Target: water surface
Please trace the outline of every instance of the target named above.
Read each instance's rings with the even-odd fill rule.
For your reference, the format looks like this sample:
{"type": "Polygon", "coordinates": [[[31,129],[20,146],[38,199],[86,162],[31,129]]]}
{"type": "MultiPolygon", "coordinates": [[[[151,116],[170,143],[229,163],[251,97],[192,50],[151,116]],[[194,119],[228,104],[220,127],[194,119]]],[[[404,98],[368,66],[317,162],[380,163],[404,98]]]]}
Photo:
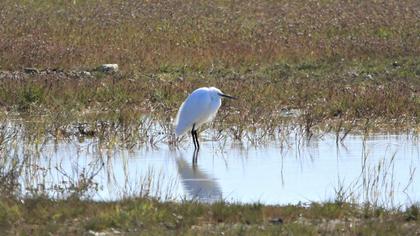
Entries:
{"type": "Polygon", "coordinates": [[[298,135],[289,135],[283,140],[270,142],[264,145],[254,146],[229,141],[222,144],[216,141],[202,141],[197,165],[192,165],[193,145],[187,141],[177,148],[161,145],[155,148],[143,147],[130,150],[117,148],[103,148],[94,140],[46,143],[35,157],[22,149],[15,151],[18,156],[30,156],[30,163],[25,162],[25,171],[21,178],[22,189],[28,193],[44,190],[54,197],[64,197],[70,194],[66,189],[80,190],[84,186],[90,186],[83,195],[98,200],[117,200],[125,197],[142,196],[153,196],[165,200],[193,199],[205,202],[221,200],[244,203],[287,204],[308,203],[314,201],[342,200],[371,203],[388,207],[404,206],[420,201],[420,175],[417,169],[420,163],[420,148],[418,137],[412,134],[392,135],[394,134],[364,136],[350,135],[341,143],[337,143],[334,135],[327,134],[319,137],[314,136],[310,140],[298,135]]]}

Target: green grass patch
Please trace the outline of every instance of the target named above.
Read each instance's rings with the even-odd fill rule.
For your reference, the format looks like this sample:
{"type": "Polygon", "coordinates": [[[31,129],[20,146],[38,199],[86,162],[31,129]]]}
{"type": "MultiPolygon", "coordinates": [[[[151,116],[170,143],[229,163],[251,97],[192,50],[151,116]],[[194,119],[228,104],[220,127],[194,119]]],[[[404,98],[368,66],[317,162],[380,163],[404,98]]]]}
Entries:
{"type": "Polygon", "coordinates": [[[249,235],[302,234],[357,233],[368,233],[405,234],[419,230],[418,218],[409,218],[418,207],[414,205],[406,210],[387,210],[379,209],[380,215],[374,213],[376,209],[364,208],[354,205],[329,203],[321,204],[315,204],[303,207],[295,206],[265,206],[257,204],[251,205],[243,205],[220,202],[212,204],[207,204],[192,202],[175,203],[171,202],[162,203],[151,199],[132,199],[115,202],[93,202],[74,199],[62,200],[51,200],[39,198],[20,201],[8,199],[1,199],[0,210],[1,229],[12,234],[26,234],[39,235],[47,233],[58,234],[68,233],[73,234],[78,234],[90,232],[103,232],[111,233],[115,231],[126,234],[175,234],[191,235],[204,234],[218,234],[223,232],[228,235],[244,234],[249,235]],[[280,223],[276,223],[279,219],[283,219],[280,223]],[[362,212],[372,212],[367,215],[362,212]]]}

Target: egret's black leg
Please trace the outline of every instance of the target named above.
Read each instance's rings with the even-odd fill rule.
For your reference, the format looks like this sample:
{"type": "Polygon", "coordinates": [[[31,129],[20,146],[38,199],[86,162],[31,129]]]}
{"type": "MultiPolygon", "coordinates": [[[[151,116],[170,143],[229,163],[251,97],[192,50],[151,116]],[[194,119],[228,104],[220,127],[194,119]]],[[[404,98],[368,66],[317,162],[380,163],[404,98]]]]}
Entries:
{"type": "Polygon", "coordinates": [[[195,136],[195,132],[194,130],[195,126],[195,123],[192,128],[191,133],[193,141],[194,147],[194,152],[197,148],[195,136]]]}
{"type": "Polygon", "coordinates": [[[197,130],[195,130],[194,133],[195,133],[195,137],[197,146],[197,153],[199,151],[200,147],[199,143],[197,130]]]}
{"type": "Polygon", "coordinates": [[[194,145],[193,160],[193,164],[196,164],[198,155],[198,152],[200,147],[199,145],[197,132],[195,129],[194,131],[195,125],[194,123],[191,131],[191,133],[193,140],[194,145]]]}
{"type": "Polygon", "coordinates": [[[193,131],[194,135],[193,133],[193,138],[195,141],[196,146],[194,147],[196,147],[194,151],[193,162],[193,164],[197,164],[198,155],[200,147],[199,143],[198,138],[197,130],[195,130],[193,131]]]}

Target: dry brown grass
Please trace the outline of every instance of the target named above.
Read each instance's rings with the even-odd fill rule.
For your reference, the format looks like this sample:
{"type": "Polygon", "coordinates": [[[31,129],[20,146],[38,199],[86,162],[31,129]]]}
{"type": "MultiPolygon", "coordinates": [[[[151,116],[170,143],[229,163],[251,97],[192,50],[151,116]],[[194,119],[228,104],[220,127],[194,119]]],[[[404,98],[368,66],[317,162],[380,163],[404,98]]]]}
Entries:
{"type": "Polygon", "coordinates": [[[47,68],[83,68],[95,66],[100,63],[118,63],[126,70],[156,70],[167,65],[176,66],[187,65],[194,68],[209,68],[213,65],[238,68],[247,67],[257,64],[271,64],[280,60],[336,59],[391,58],[403,56],[414,57],[420,54],[419,26],[419,15],[420,5],[417,0],[399,1],[270,1],[184,1],[91,1],[20,1],[4,0],[0,8],[0,68],[13,70],[28,66],[47,68]]]}

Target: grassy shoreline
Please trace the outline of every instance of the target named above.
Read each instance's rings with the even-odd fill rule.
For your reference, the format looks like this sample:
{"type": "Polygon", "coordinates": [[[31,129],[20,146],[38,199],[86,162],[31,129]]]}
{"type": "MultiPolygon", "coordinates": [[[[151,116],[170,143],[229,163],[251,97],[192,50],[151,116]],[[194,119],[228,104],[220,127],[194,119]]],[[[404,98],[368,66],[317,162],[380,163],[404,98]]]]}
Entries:
{"type": "Polygon", "coordinates": [[[364,206],[360,206],[337,202],[325,203],[313,203],[307,206],[265,206],[257,203],[242,205],[222,202],[207,204],[186,201],[181,203],[167,202],[163,203],[156,200],[144,198],[136,199],[128,199],[117,202],[94,202],[76,199],[58,200],[53,200],[41,198],[34,199],[12,200],[3,198],[0,202],[0,227],[2,231],[11,234],[21,234],[42,235],[47,234],[88,235],[101,232],[107,235],[157,235],[168,234],[197,235],[207,234],[214,235],[218,234],[231,235],[277,235],[304,234],[308,235],[329,234],[343,234],[356,235],[360,234],[403,235],[415,234],[420,232],[419,206],[414,205],[404,210],[399,209],[389,210],[364,206]]]}

